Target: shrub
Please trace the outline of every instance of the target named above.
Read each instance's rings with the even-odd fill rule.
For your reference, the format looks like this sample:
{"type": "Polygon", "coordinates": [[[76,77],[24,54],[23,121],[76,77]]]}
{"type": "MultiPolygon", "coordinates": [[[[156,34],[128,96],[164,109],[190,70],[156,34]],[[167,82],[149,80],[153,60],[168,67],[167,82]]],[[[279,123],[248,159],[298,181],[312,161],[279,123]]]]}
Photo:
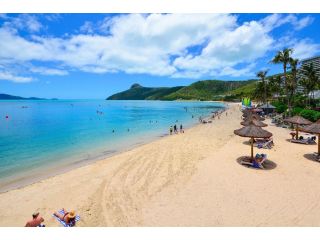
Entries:
{"type": "Polygon", "coordinates": [[[279,101],[275,101],[270,104],[274,105],[276,107],[276,111],[279,113],[282,113],[286,111],[287,109],[287,105],[279,101]]]}
{"type": "Polygon", "coordinates": [[[293,107],[292,114],[295,115],[300,115],[301,111],[305,110],[304,109],[300,107],[295,107],[294,109],[293,107]]]}
{"type": "Polygon", "coordinates": [[[318,111],[304,109],[304,111],[303,109],[300,113],[300,115],[303,117],[309,120],[314,122],[318,120],[319,118],[320,120],[320,112],[318,111]]]}

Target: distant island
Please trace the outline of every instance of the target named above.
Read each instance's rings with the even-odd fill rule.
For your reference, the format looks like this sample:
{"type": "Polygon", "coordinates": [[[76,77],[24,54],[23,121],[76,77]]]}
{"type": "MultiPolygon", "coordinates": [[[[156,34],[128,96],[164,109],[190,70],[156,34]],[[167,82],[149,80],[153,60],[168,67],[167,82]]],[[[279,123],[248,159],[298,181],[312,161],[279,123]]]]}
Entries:
{"type": "MultiPolygon", "coordinates": [[[[30,97],[28,98],[17,96],[6,94],[0,94],[0,100],[48,100],[45,98],[30,97]]],[[[54,99],[50,99],[53,100],[57,100],[56,98],[52,98],[54,99]]]]}
{"type": "Polygon", "coordinates": [[[188,86],[166,87],[144,87],[137,83],[133,84],[130,89],[122,92],[117,93],[108,97],[106,100],[199,100],[203,101],[210,100],[216,100],[235,101],[240,99],[244,96],[251,96],[256,86],[257,80],[232,81],[212,80],[205,80],[201,81],[198,81],[188,86]]]}

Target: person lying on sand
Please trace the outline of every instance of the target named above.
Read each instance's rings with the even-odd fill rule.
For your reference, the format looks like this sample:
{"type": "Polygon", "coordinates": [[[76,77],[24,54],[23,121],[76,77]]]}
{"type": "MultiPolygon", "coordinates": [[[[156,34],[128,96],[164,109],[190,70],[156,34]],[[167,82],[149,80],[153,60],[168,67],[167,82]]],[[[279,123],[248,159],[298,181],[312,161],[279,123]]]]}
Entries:
{"type": "Polygon", "coordinates": [[[32,220],[28,221],[25,226],[26,227],[43,227],[46,226],[41,223],[45,221],[44,220],[40,215],[39,212],[36,212],[32,214],[32,220]]]}
{"type": "Polygon", "coordinates": [[[59,212],[55,212],[54,215],[67,224],[75,225],[75,219],[76,215],[74,210],[69,211],[71,212],[66,211],[63,207],[63,210],[64,214],[60,214],[59,212]]]}

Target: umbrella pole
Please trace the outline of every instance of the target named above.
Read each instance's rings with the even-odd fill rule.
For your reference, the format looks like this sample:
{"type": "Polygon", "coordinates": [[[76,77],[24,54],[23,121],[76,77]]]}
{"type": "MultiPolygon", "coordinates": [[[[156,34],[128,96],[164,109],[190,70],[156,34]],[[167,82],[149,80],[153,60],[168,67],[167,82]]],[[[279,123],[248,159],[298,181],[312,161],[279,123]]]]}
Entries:
{"type": "Polygon", "coordinates": [[[296,140],[298,140],[298,125],[296,125],[296,140]]]}
{"type": "Polygon", "coordinates": [[[253,159],[253,137],[251,137],[251,159],[253,159]]]}
{"type": "Polygon", "coordinates": [[[318,134],[318,157],[320,154],[320,134],[318,134]]]}

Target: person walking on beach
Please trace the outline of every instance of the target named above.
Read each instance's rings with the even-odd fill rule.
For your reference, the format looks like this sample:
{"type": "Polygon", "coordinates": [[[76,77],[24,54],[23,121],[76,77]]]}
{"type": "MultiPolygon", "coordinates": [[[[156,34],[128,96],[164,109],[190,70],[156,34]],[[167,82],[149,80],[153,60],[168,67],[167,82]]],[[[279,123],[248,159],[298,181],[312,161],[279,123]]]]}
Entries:
{"type": "Polygon", "coordinates": [[[32,214],[32,220],[28,221],[25,226],[26,227],[45,227],[45,225],[41,223],[45,221],[44,220],[40,215],[39,212],[36,212],[32,214]]]}
{"type": "Polygon", "coordinates": [[[172,135],[173,129],[171,125],[170,128],[170,135],[172,135]]]}
{"type": "Polygon", "coordinates": [[[177,129],[177,125],[175,123],[174,128],[174,133],[177,134],[178,133],[177,129]]]}
{"type": "Polygon", "coordinates": [[[180,126],[180,133],[184,133],[183,127],[181,123],[180,126]]]}

